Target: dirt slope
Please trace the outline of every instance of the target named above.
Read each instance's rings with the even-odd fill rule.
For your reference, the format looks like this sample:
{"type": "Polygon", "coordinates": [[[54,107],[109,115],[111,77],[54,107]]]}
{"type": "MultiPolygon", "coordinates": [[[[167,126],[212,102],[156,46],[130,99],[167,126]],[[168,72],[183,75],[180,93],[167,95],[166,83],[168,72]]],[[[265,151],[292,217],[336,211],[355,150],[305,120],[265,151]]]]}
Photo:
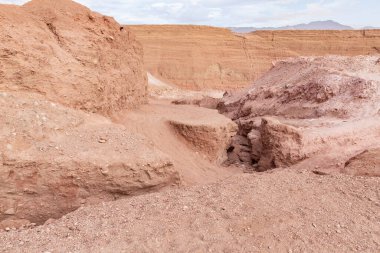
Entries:
{"type": "Polygon", "coordinates": [[[136,106],[146,101],[146,92],[147,86],[146,75],[143,69],[142,48],[128,28],[120,29],[120,25],[112,18],[95,13],[83,6],[69,0],[34,0],[22,6],[8,5],[0,5],[0,90],[18,90],[34,92],[41,94],[52,100],[74,108],[106,114],[118,110],[136,106]]]}
{"type": "Polygon", "coordinates": [[[227,29],[213,27],[199,26],[157,25],[159,26],[145,25],[147,26],[129,26],[136,34],[138,40],[144,45],[144,57],[147,70],[157,77],[184,88],[197,89],[207,89],[212,88],[224,90],[245,87],[249,85],[272,67],[272,62],[285,57],[302,56],[319,56],[332,54],[348,56],[372,54],[380,54],[380,30],[352,31],[259,31],[249,34],[235,34],[227,29]]]}
{"type": "Polygon", "coordinates": [[[175,167],[179,171],[182,185],[189,185],[210,183],[230,176],[241,172],[239,169],[222,167],[220,164],[226,157],[226,151],[230,143],[230,139],[237,131],[236,125],[229,119],[221,115],[215,110],[211,110],[192,106],[184,105],[179,106],[171,104],[170,101],[160,100],[151,100],[149,104],[142,106],[138,109],[118,113],[114,115],[114,120],[119,123],[125,126],[128,131],[146,136],[149,140],[172,160],[175,167]]]}
{"type": "Polygon", "coordinates": [[[371,253],[380,251],[380,194],[379,190],[380,178],[351,177],[346,175],[322,176],[305,171],[283,170],[270,173],[236,176],[212,185],[139,196],[132,199],[118,201],[76,211],[51,224],[25,231],[0,232],[0,252],[160,252],[295,252],[366,252],[371,253]]]}

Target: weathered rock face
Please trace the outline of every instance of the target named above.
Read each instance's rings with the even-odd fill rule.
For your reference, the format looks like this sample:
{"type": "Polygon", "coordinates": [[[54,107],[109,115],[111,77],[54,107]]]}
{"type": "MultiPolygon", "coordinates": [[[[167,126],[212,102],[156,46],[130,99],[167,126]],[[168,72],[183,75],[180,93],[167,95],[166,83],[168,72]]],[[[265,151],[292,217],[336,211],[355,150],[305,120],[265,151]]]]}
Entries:
{"type": "Polygon", "coordinates": [[[52,0],[34,0],[22,6],[0,5],[0,90],[18,90],[35,92],[44,95],[50,99],[74,108],[105,114],[122,109],[134,106],[145,102],[147,85],[146,74],[143,68],[142,49],[128,28],[123,28],[112,18],[92,12],[87,8],[69,0],[56,1],[52,0]]]}
{"type": "Polygon", "coordinates": [[[198,89],[216,88],[225,90],[245,87],[261,76],[273,66],[273,62],[286,57],[303,56],[322,56],[330,54],[348,56],[375,54],[380,54],[380,30],[352,31],[259,31],[248,34],[235,34],[227,29],[201,26],[177,26],[173,25],[155,26],[129,26],[136,34],[138,39],[143,45],[146,68],[154,75],[183,88],[198,89]]]}
{"type": "MultiPolygon", "coordinates": [[[[319,166],[319,162],[325,167],[338,164],[339,169],[348,158],[367,149],[379,147],[380,129],[380,66],[378,62],[379,57],[371,56],[345,57],[329,56],[331,57],[297,58],[279,62],[266,74],[246,90],[225,96],[219,106],[220,111],[234,120],[239,126],[239,142],[233,143],[236,147],[245,146],[245,156],[251,156],[251,161],[257,165],[259,170],[290,166],[305,161],[313,161],[313,165],[306,162],[306,166],[319,166]],[[248,145],[241,142],[244,138],[248,141],[248,145]]],[[[249,162],[248,158],[242,162],[249,162]]]]}
{"type": "Polygon", "coordinates": [[[112,123],[109,119],[99,116],[68,108],[48,101],[42,96],[30,93],[0,92],[0,226],[24,220],[39,223],[51,218],[57,218],[85,204],[97,203],[118,198],[122,196],[138,194],[158,189],[179,183],[179,176],[170,159],[161,152],[144,137],[127,131],[124,127],[112,123]]]}

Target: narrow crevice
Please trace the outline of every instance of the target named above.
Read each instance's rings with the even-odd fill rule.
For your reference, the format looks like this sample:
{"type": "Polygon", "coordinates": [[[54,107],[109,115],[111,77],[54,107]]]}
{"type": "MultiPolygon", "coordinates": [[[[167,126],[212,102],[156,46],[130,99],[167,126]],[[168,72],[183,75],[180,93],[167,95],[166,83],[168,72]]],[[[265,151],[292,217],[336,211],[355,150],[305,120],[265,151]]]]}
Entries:
{"type": "Polygon", "coordinates": [[[61,38],[57,32],[56,27],[51,23],[46,23],[47,26],[50,31],[54,36],[56,40],[57,40],[60,45],[63,45],[62,39],[61,38]]]}

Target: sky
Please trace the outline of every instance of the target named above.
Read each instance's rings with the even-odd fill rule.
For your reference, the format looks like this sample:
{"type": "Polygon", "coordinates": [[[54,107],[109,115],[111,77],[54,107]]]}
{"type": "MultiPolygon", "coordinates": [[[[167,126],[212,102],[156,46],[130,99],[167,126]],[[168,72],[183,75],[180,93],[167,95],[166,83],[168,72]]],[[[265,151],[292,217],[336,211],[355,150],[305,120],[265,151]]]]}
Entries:
{"type": "MultiPolygon", "coordinates": [[[[360,28],[366,26],[380,27],[380,0],[186,0],[79,0],[75,1],[85,5],[93,10],[109,16],[113,16],[119,23],[126,24],[191,24],[206,25],[228,27],[238,26],[261,27],[274,27],[304,23],[308,23],[312,21],[334,20],[345,25],[349,25],[355,28],[360,28]]],[[[22,0],[0,0],[0,3],[6,3],[21,4],[28,1],[22,0]]]]}

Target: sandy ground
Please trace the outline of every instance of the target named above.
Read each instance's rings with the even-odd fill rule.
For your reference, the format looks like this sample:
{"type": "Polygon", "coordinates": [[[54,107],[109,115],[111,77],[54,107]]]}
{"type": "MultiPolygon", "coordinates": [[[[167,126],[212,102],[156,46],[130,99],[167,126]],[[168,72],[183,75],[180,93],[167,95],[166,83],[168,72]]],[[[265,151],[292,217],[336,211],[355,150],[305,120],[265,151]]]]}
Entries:
{"type": "Polygon", "coordinates": [[[234,177],[206,186],[198,186],[181,190],[171,190],[166,192],[156,193],[80,209],[51,224],[24,231],[0,232],[0,252],[319,252],[367,252],[374,253],[380,251],[380,178],[354,177],[343,175],[317,175],[309,171],[295,171],[290,169],[256,174],[246,174],[234,177]]]}

